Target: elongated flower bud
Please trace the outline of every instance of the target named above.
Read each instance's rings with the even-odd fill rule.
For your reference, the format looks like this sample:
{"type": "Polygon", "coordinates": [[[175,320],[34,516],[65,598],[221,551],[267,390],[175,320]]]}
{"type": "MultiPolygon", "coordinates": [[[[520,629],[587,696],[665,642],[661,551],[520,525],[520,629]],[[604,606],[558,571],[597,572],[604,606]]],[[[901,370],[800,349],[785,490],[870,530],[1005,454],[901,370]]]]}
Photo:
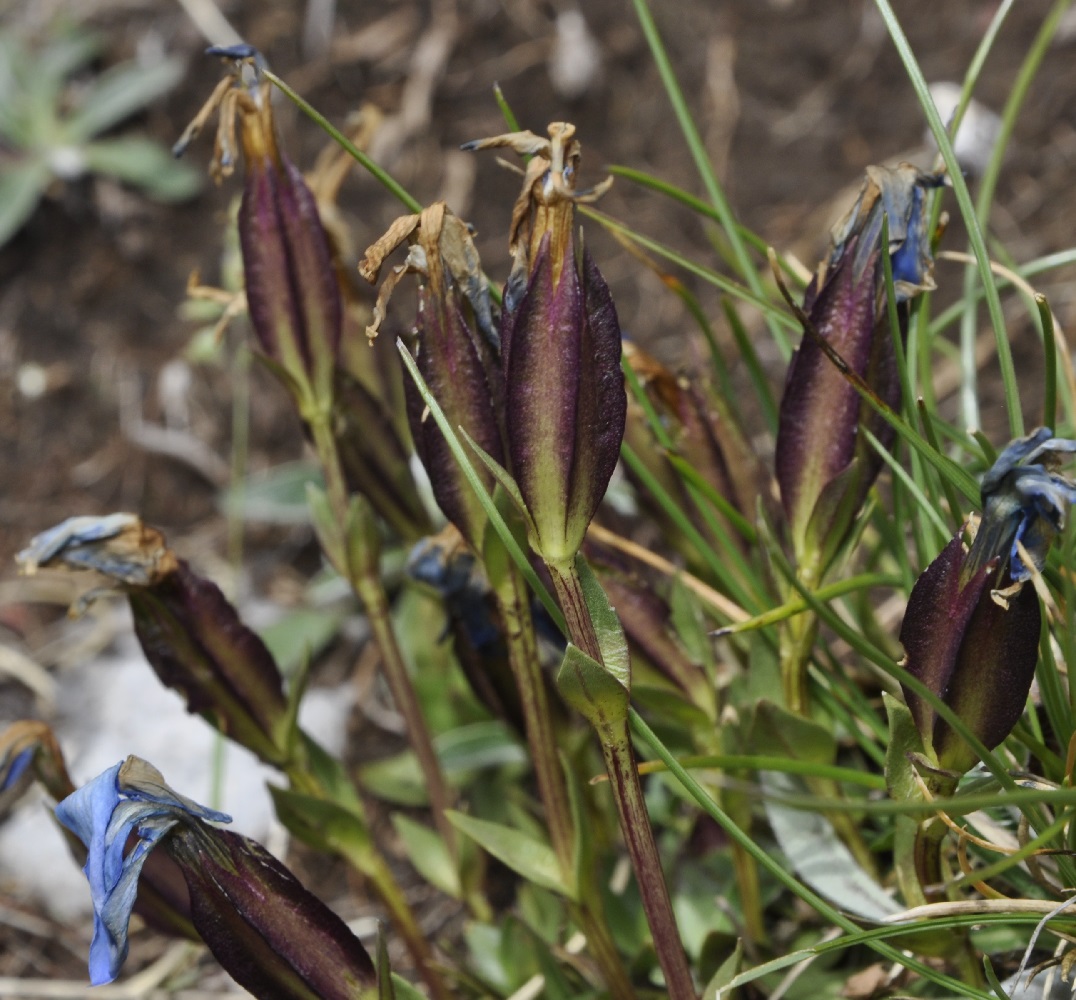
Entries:
{"type": "Polygon", "coordinates": [[[626,418],[626,396],[620,364],[621,332],[608,287],[588,252],[577,253],[574,234],[575,203],[592,200],[608,187],[608,181],[592,192],[576,192],[580,146],[569,123],[552,123],[546,140],[525,131],[466,144],[465,149],[482,149],[506,146],[530,157],[522,191],[514,209],[510,244],[514,267],[506,289],[501,335],[505,391],[505,416],[510,466],[531,519],[532,544],[547,562],[563,566],[571,562],[602,499],[618,459],[626,418]]]}
{"type": "Polygon", "coordinates": [[[57,817],[87,848],[86,872],[94,908],[95,931],[90,953],[90,978],[95,985],[111,982],[118,974],[128,950],[128,926],[143,869],[158,843],[180,870],[187,884],[194,926],[225,970],[255,996],[286,1000],[359,1000],[376,996],[376,972],[369,955],[340,918],[301,885],[291,872],[256,842],[209,824],[231,821],[228,816],[205,807],[172,790],[155,767],[136,757],[128,757],[64,799],[56,808],[57,817]]]}
{"type": "MultiPolygon", "coordinates": [[[[392,291],[406,273],[418,274],[420,280],[418,313],[415,321],[416,359],[421,374],[452,426],[461,428],[488,454],[502,465],[504,461],[503,437],[497,416],[503,392],[496,356],[488,289],[474,244],[465,224],[451,213],[443,203],[435,203],[420,214],[399,218],[385,235],[367,250],[359,272],[374,283],[386,258],[405,242],[411,242],[407,259],[386,278],[380,291],[371,332],[375,334],[392,291]]],[[[414,444],[430,478],[436,500],[447,518],[455,525],[475,551],[480,551],[487,517],[411,379],[406,379],[407,409],[414,444]]],[[[479,470],[489,488],[493,477],[483,468],[479,470]]]]}
{"type": "MultiPolygon", "coordinates": [[[[888,219],[889,245],[901,338],[905,332],[910,298],[933,286],[924,203],[924,188],[938,182],[905,163],[898,168],[870,167],[861,194],[849,214],[833,229],[831,253],[808,288],[803,308],[806,321],[891,408],[900,405],[900,387],[886,301],[881,242],[883,213],[888,219]]],[[[797,562],[808,577],[821,578],[842,543],[883,462],[859,430],[866,427],[888,448],[894,433],[844,378],[812,337],[806,334],[790,365],[780,409],[775,461],[777,476],[797,562]]]]}
{"type": "MultiPolygon", "coordinates": [[[[990,750],[1009,734],[1023,712],[1036,665],[1040,628],[1038,595],[1024,583],[1042,570],[1051,538],[1063,527],[1067,507],[1076,501],[1076,484],[1053,471],[1063,455],[1076,451],[1076,441],[1053,439],[1051,430],[1043,428],[1005,448],[981,484],[984,511],[969,552],[960,536],[953,539],[918,579],[909,600],[900,636],[907,654],[905,668],[946,703],[990,750]]],[[[978,759],[968,746],[921,696],[907,688],[904,695],[925,743],[942,769],[962,774],[978,759]]]]}
{"type": "Polygon", "coordinates": [[[332,406],[333,378],[341,334],[342,304],[329,244],[314,197],[300,173],[279,148],[272,113],[269,83],[261,76],[262,59],[249,45],[208,51],[234,60],[235,71],[231,81],[224,81],[178,143],[175,151],[181,152],[216,108],[221,110],[213,173],[220,178],[234,170],[236,120],[245,161],[244,191],[238,219],[250,319],[263,354],[293,396],[304,420],[325,419],[332,406]]]}
{"type": "Polygon", "coordinates": [[[377,996],[377,975],[370,956],[342,919],[300,884],[293,874],[258,843],[238,834],[193,822],[177,827],[162,846],[184,874],[190,894],[192,917],[196,929],[227,973],[254,996],[298,1000],[368,1000],[377,996]]]}
{"type": "Polygon", "coordinates": [[[24,574],[52,565],[97,570],[127,594],[134,616],[136,631],[145,655],[163,683],[184,695],[190,711],[207,716],[221,731],[271,764],[280,765],[288,759],[288,729],[290,721],[279,671],[263,641],[246,626],[215,584],[198,576],[166,546],[162,535],[130,514],[73,518],[35,537],[17,559],[24,574]]]}

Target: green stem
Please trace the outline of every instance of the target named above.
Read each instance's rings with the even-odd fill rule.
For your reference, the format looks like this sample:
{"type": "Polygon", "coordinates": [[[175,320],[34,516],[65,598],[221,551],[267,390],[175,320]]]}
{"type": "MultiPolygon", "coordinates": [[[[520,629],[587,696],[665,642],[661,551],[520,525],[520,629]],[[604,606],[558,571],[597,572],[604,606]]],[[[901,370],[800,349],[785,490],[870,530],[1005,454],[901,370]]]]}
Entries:
{"type": "MultiPolygon", "coordinates": [[[[529,750],[553,848],[566,881],[572,885],[576,880],[576,837],[567,787],[557,754],[557,744],[530,611],[527,586],[521,575],[509,566],[494,588],[494,594],[503,623],[510,664],[520,697],[529,750]]],[[[576,914],[611,995],[618,1000],[633,1000],[635,993],[601,912],[600,897],[588,893],[579,905],[576,914]]]]}
{"type": "Polygon", "coordinates": [[[409,741],[419,763],[423,776],[435,825],[455,862],[459,863],[459,845],[455,829],[447,819],[446,812],[454,807],[455,796],[448,786],[392,624],[389,600],[380,577],[364,574],[353,581],[354,591],[364,606],[374,639],[380,651],[385,675],[396,707],[404,719],[409,741]]]}
{"type": "Polygon", "coordinates": [[[781,631],[780,648],[781,673],[785,703],[789,711],[802,716],[809,716],[808,665],[818,630],[818,619],[812,612],[806,612],[785,620],[781,631]]]}
{"type": "MultiPolygon", "coordinates": [[[[665,977],[668,996],[674,1000],[696,1000],[696,991],[677,925],[645,802],[625,716],[620,719],[607,718],[603,724],[594,726],[601,745],[607,771],[613,790],[622,832],[626,843],[657,954],[665,977]]],[[[572,642],[595,661],[603,663],[602,653],[574,560],[563,564],[547,564],[572,642]]]]}
{"type": "MultiPolygon", "coordinates": [[[[407,725],[409,740],[421,766],[428,790],[435,823],[453,857],[458,854],[458,840],[444,813],[452,801],[423,716],[391,623],[389,602],[379,577],[355,567],[348,581],[365,608],[395,702],[407,725]]],[[[435,968],[434,956],[403,893],[379,851],[372,849],[349,855],[348,860],[369,879],[389,911],[396,929],[404,939],[435,1000],[448,1000],[450,995],[435,968]]],[[[336,441],[328,418],[315,417],[307,423],[324,473],[327,494],[341,534],[339,562],[347,567],[348,544],[344,535],[349,518],[349,495],[336,441]]]]}
{"type": "Polygon", "coordinates": [[[612,785],[619,818],[657,954],[665,979],[665,986],[669,1000],[694,1000],[697,996],[687,959],[677,926],[644,798],[629,734],[627,719],[623,719],[598,732],[607,771],[612,785]]]}
{"type": "Polygon", "coordinates": [[[510,664],[520,697],[529,749],[541,800],[545,809],[552,845],[564,873],[573,873],[575,854],[573,825],[567,788],[556,751],[557,744],[545,685],[542,674],[536,638],[524,584],[518,573],[509,568],[493,590],[503,622],[510,664]]]}

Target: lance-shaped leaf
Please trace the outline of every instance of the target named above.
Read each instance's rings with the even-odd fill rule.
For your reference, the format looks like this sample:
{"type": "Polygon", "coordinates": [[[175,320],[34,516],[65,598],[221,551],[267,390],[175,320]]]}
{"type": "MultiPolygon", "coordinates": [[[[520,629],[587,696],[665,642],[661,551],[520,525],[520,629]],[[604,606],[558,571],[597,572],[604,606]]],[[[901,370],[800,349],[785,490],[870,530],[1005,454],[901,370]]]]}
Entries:
{"type": "MultiPolygon", "coordinates": [[[[418,311],[414,326],[417,338],[416,360],[423,379],[454,427],[463,429],[485,452],[503,465],[504,446],[498,414],[503,396],[487,288],[475,247],[465,224],[449,212],[444,203],[435,203],[416,216],[403,217],[367,252],[359,271],[371,281],[375,281],[385,258],[404,242],[412,241],[407,259],[383,283],[370,333],[376,332],[390,294],[403,275],[410,272],[420,275],[418,311]]],[[[476,552],[481,550],[487,517],[413,382],[408,378],[405,383],[408,417],[416,449],[429,476],[438,505],[476,552]]],[[[478,470],[490,490],[494,480],[487,470],[478,470]]]]}
{"type": "Polygon", "coordinates": [[[377,974],[369,954],[340,917],[300,884],[293,874],[258,843],[235,833],[198,824],[186,824],[173,832],[163,846],[187,879],[194,925],[228,975],[255,996],[286,1000],[371,1000],[377,996],[377,974]]]}
{"type": "Polygon", "coordinates": [[[35,572],[39,567],[58,565],[72,568],[97,570],[128,595],[134,617],[136,631],[146,657],[164,684],[184,694],[190,711],[206,715],[226,735],[250,749],[268,763],[279,765],[287,760],[292,719],[283,691],[280,673],[264,642],[240,620],[236,611],[215,584],[197,575],[167,547],[161,534],[130,513],[96,517],[73,518],[35,537],[16,558],[24,574],[35,572]]]}
{"type": "MultiPolygon", "coordinates": [[[[831,252],[807,290],[804,305],[805,322],[841,356],[852,371],[861,376],[879,398],[894,408],[900,404],[900,386],[886,301],[881,242],[883,216],[889,220],[889,253],[892,265],[900,337],[904,336],[908,313],[907,300],[933,284],[923,205],[924,187],[937,183],[906,163],[895,169],[869,167],[863,191],[847,217],[833,229],[831,252]]],[[[856,391],[829,360],[813,336],[805,336],[790,365],[780,409],[775,461],[778,481],[797,559],[801,566],[813,562],[820,576],[841,544],[882,464],[859,428],[867,428],[888,448],[895,432],[856,391]]]]}

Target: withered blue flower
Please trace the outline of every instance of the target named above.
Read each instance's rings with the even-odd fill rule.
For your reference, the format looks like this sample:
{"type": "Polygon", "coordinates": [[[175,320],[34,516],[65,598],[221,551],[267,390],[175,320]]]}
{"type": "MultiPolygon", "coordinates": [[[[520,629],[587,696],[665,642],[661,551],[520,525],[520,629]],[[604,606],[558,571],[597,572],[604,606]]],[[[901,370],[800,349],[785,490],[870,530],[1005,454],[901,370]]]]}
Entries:
{"type": "Polygon", "coordinates": [[[291,720],[278,667],[261,638],[241,621],[236,611],[214,583],[196,574],[166,546],[163,536],[131,513],[73,518],[35,537],[27,548],[16,557],[23,573],[32,573],[45,565],[98,571],[128,596],[134,618],[135,630],[147,659],[164,684],[183,693],[191,712],[203,714],[231,738],[251,750],[268,763],[280,766],[288,757],[291,720]]]}
{"type": "MultiPolygon", "coordinates": [[[[1036,668],[1041,617],[1037,593],[1025,583],[1044,568],[1050,542],[1063,527],[1068,505],[1076,502],[1076,485],[1055,471],[1063,456],[1076,452],[1076,441],[1053,438],[1051,430],[1043,427],[1005,447],[982,481],[983,512],[969,551],[958,534],[917,580],[910,596],[900,636],[906,652],[905,668],[954,710],[989,750],[1001,743],[1022,715],[1036,668]]],[[[907,687],[904,694],[926,747],[941,769],[961,774],[977,762],[973,751],[921,696],[907,687]]]]}
{"type": "Polygon", "coordinates": [[[191,819],[230,822],[228,815],[207,808],[173,792],[154,768],[137,758],[133,757],[118,763],[56,805],[57,819],[82,840],[89,852],[84,870],[89,882],[94,912],[94,933],[90,948],[89,973],[94,986],[110,982],[117,976],[128,951],[128,926],[136,895],[139,875],[152,847],[178,823],[191,819]],[[128,852],[126,843],[133,833],[138,840],[128,852]]]}
{"type": "Polygon", "coordinates": [[[1022,582],[1043,569],[1050,544],[1064,526],[1067,507],[1076,502],[1076,484],[1056,471],[1065,456],[1076,452],[1076,441],[1054,438],[1051,429],[1043,427],[1009,444],[1000,454],[981,484],[983,515],[964,571],[970,575],[995,558],[1007,560],[1013,581],[1022,582]],[[1032,561],[1029,567],[1024,554],[1032,561]]]}

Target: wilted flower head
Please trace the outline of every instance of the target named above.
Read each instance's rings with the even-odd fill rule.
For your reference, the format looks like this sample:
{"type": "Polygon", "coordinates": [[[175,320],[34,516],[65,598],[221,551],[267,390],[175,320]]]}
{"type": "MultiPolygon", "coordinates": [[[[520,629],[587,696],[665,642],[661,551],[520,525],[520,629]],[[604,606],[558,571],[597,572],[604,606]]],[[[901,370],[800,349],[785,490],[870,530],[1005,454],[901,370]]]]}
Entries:
{"type": "MultiPolygon", "coordinates": [[[[938,183],[906,163],[896,168],[870,167],[862,191],[848,215],[833,228],[831,251],[806,291],[802,321],[828,343],[877,396],[892,407],[900,405],[900,387],[886,304],[881,241],[883,216],[888,219],[890,257],[901,336],[905,331],[908,299],[934,286],[924,203],[925,189],[938,183]]],[[[780,409],[775,468],[800,570],[821,577],[846,537],[850,526],[882,464],[859,428],[867,428],[888,448],[895,433],[845,379],[812,336],[806,334],[789,367],[780,409]]]]}
{"type": "Polygon", "coordinates": [[[1063,527],[1068,506],[1076,502],[1076,484],[1056,471],[1066,456],[1076,452],[1076,441],[1054,438],[1051,429],[1044,427],[1010,443],[1000,454],[981,484],[983,515],[964,571],[967,577],[995,559],[1000,559],[1003,569],[1007,562],[1013,581],[1022,582],[1043,569],[1050,544],[1063,527]]]}
{"type": "MultiPolygon", "coordinates": [[[[400,280],[410,272],[420,280],[418,313],[415,322],[417,364],[425,382],[454,427],[461,428],[490,456],[503,465],[504,449],[499,414],[503,394],[488,286],[468,226],[439,201],[418,214],[399,218],[382,238],[368,248],[359,270],[368,281],[376,282],[386,258],[406,242],[409,248],[405,261],[393,269],[381,286],[368,334],[375,335],[385,315],[386,303],[400,280]]],[[[404,380],[411,433],[441,509],[476,551],[481,548],[487,517],[413,383],[408,379],[404,380]]],[[[484,468],[479,471],[491,488],[493,479],[484,468]]]]}
{"type": "Polygon", "coordinates": [[[179,156],[217,110],[220,114],[212,171],[217,180],[234,172],[236,157],[236,123],[245,161],[245,185],[238,221],[249,315],[262,352],[292,394],[304,420],[326,419],[332,404],[333,376],[341,337],[342,303],[328,240],[313,195],[298,169],[283,154],[277,140],[271,105],[271,86],[261,73],[265,61],[251,46],[208,49],[232,62],[233,74],[221,82],[174,148],[179,156]]]}
{"type": "Polygon", "coordinates": [[[0,817],[9,796],[16,797],[25,788],[24,782],[34,775],[54,797],[61,798],[70,793],[74,787],[68,775],[62,753],[50,726],[37,720],[23,720],[12,723],[0,735],[0,817]]]}
{"type": "Polygon", "coordinates": [[[94,912],[94,934],[90,949],[89,972],[93,985],[111,982],[117,976],[128,951],[127,930],[137,891],[138,877],[152,847],[176,824],[191,819],[230,822],[230,817],[199,805],[171,791],[154,768],[137,758],[131,757],[106,771],[56,805],[57,819],[82,840],[89,852],[84,869],[89,882],[94,912]],[[127,841],[133,833],[138,841],[128,853],[127,841]]]}
{"type": "Polygon", "coordinates": [[[510,466],[529,514],[532,544],[548,563],[564,565],[574,558],[606,489],[618,458],[625,425],[626,396],[620,364],[621,342],[619,323],[607,285],[585,249],[578,254],[574,236],[575,204],[595,199],[610,185],[608,180],[590,192],[576,190],[580,145],[570,123],[552,123],[548,140],[525,131],[467,143],[465,149],[509,148],[529,158],[522,190],[514,208],[509,243],[514,265],[505,292],[501,331],[501,352],[505,383],[505,419],[510,466]]]}
{"type": "MultiPolygon", "coordinates": [[[[995,747],[1007,736],[1023,712],[1037,662],[1041,612],[1035,589],[1024,584],[1043,568],[1051,539],[1063,528],[1067,505],[1076,502],[1076,485],[1055,471],[1062,455],[1076,452],[1075,441],[1053,438],[1050,429],[1041,428],[1005,448],[982,481],[983,514],[969,551],[958,534],[918,579],[909,600],[900,637],[906,651],[906,668],[952,708],[989,750],[995,747]]],[[[907,688],[904,694],[927,748],[933,752],[941,769],[961,773],[976,763],[975,754],[923,698],[907,688]]]]}
{"type": "Polygon", "coordinates": [[[148,660],[164,684],[182,692],[191,711],[205,715],[226,734],[271,764],[281,764],[288,758],[291,718],[284,695],[279,670],[261,639],[241,622],[237,613],[215,584],[198,576],[168,548],[162,535],[132,514],[115,514],[104,517],[74,517],[39,535],[16,558],[23,573],[35,573],[39,567],[52,566],[95,570],[127,594],[134,616],[136,632],[148,660]]]}
{"type": "Polygon", "coordinates": [[[225,970],[255,996],[319,1000],[358,1000],[376,995],[376,972],[368,954],[341,919],[305,889],[283,865],[254,841],[209,824],[230,821],[229,816],[198,804],[171,789],[153,766],[136,757],[128,757],[64,799],[56,808],[57,818],[81,839],[89,852],[85,867],[94,907],[95,930],[90,952],[90,981],[95,985],[110,982],[117,976],[128,949],[128,927],[142,869],[157,843],[181,871],[189,891],[191,916],[194,926],[225,970]]]}

